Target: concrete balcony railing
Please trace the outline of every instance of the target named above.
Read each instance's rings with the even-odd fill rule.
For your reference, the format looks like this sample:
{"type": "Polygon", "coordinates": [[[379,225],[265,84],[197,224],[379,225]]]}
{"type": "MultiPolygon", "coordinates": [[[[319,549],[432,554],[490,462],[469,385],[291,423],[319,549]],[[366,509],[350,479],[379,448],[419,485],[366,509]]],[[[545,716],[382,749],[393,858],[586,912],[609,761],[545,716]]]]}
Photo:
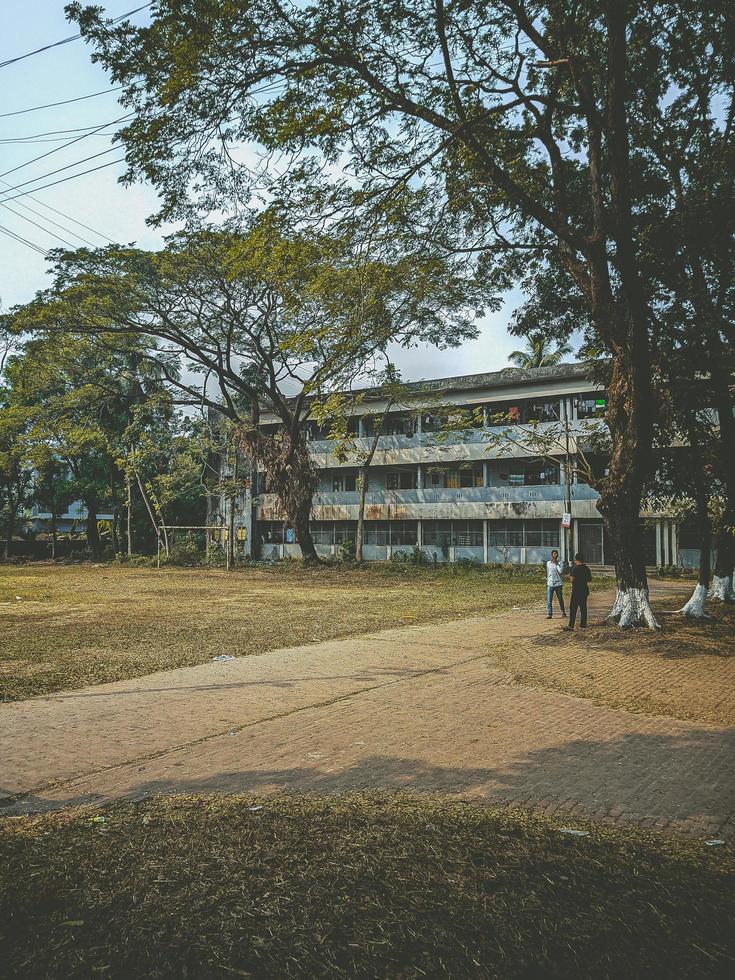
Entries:
{"type": "MultiPolygon", "coordinates": [[[[560,518],[564,508],[565,488],[558,485],[523,487],[481,487],[450,489],[378,490],[368,492],[366,496],[366,516],[367,520],[404,519],[499,519],[523,516],[529,518],[560,518]]],[[[359,501],[359,492],[324,492],[315,494],[312,513],[315,520],[356,520],[359,501]]],[[[572,489],[572,511],[575,517],[587,518],[597,516],[595,503],[599,495],[587,485],[574,485],[572,489]]],[[[263,494],[256,501],[258,519],[277,520],[282,518],[276,496],[263,494]]]]}
{"type": "MultiPolygon", "coordinates": [[[[380,437],[373,462],[376,465],[428,462],[442,463],[457,460],[489,460],[508,455],[507,448],[501,453],[499,448],[489,445],[489,439],[504,432],[508,427],[490,428],[471,430],[439,440],[433,433],[416,433],[412,436],[394,435],[380,437]]],[[[356,466],[356,462],[340,462],[332,456],[333,444],[330,440],[314,440],[309,443],[309,450],[320,467],[356,466]]],[[[570,451],[575,452],[575,439],[589,438],[590,431],[588,422],[577,422],[570,425],[570,451]]],[[[355,460],[366,454],[372,445],[372,438],[354,438],[355,460]]],[[[542,433],[545,429],[553,432],[560,423],[540,423],[537,431],[542,433]]],[[[535,455],[532,451],[525,452],[519,447],[515,447],[510,455],[516,456],[535,455]]],[[[563,454],[563,447],[559,445],[559,455],[563,454]]],[[[525,427],[518,425],[519,434],[525,427]]]]}
{"type": "MultiPolygon", "coordinates": [[[[472,502],[498,503],[503,502],[552,501],[564,501],[565,487],[558,485],[546,486],[500,487],[481,487],[445,489],[381,490],[369,491],[366,495],[367,505],[389,502],[405,504],[472,502]]],[[[347,505],[359,503],[359,492],[340,492],[318,491],[315,497],[315,504],[328,504],[347,505]]],[[[572,496],[574,500],[597,500],[598,494],[591,487],[579,484],[572,487],[572,496]]]]}

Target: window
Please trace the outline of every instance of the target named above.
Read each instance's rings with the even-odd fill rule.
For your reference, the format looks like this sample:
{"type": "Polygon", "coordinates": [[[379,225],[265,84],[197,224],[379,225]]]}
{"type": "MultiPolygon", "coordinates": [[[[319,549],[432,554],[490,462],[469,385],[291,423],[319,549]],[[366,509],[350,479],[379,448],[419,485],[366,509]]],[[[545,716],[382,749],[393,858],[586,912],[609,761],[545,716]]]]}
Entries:
{"type": "Polygon", "coordinates": [[[534,421],[543,422],[559,421],[559,401],[531,400],[526,400],[520,406],[520,421],[527,424],[534,421]]]}
{"type": "Polygon", "coordinates": [[[417,484],[417,475],[416,470],[400,470],[396,471],[388,472],[386,476],[386,488],[389,490],[415,489],[417,484]]]}
{"type": "Polygon", "coordinates": [[[477,487],[483,485],[483,478],[482,467],[468,467],[464,468],[459,471],[459,487],[477,487]]]}
{"type": "Polygon", "coordinates": [[[283,522],[267,521],[265,522],[259,522],[259,529],[260,539],[263,544],[282,544],[284,541],[284,527],[283,522]]]}
{"type": "Polygon", "coordinates": [[[334,544],[342,544],[348,541],[354,542],[356,534],[356,522],[348,521],[340,521],[334,523],[334,544]]]}
{"type": "Polygon", "coordinates": [[[332,482],[333,488],[333,492],[354,492],[357,488],[357,473],[353,471],[346,471],[342,472],[338,471],[334,473],[332,482]]]}
{"type": "Polygon", "coordinates": [[[554,547],[558,548],[560,543],[560,538],[559,521],[553,520],[532,520],[524,521],[524,542],[526,547],[554,547]]]}
{"type": "Polygon", "coordinates": [[[364,527],[364,542],[366,545],[379,546],[386,546],[388,543],[388,522],[384,521],[366,521],[364,527]]]}
{"type": "Polygon", "coordinates": [[[424,521],[422,525],[422,541],[425,546],[435,546],[445,550],[451,543],[452,521],[424,521]]]}
{"type": "Polygon", "coordinates": [[[528,424],[532,422],[547,422],[558,421],[560,416],[560,403],[558,399],[517,399],[512,402],[497,403],[488,407],[489,415],[489,425],[494,426],[504,426],[510,423],[528,424]]]}
{"type": "Polygon", "coordinates": [[[453,521],[453,538],[455,547],[483,547],[482,521],[453,521]]]}
{"type": "Polygon", "coordinates": [[[416,545],[418,540],[417,531],[417,521],[392,521],[390,524],[390,542],[392,546],[412,546],[416,545]]]}
{"type": "Polygon", "coordinates": [[[488,539],[490,547],[521,547],[523,544],[523,521],[501,521],[488,521],[488,539]]]}
{"type": "Polygon", "coordinates": [[[544,460],[519,460],[509,462],[509,471],[497,473],[501,482],[507,481],[509,486],[533,486],[558,485],[560,481],[560,474],[559,467],[544,460]]]}
{"type": "Polygon", "coordinates": [[[310,522],[310,528],[314,545],[331,545],[333,542],[333,526],[332,522],[310,522]]]}
{"type": "Polygon", "coordinates": [[[600,393],[589,395],[582,395],[578,396],[576,404],[578,419],[586,419],[604,416],[607,406],[607,402],[604,393],[600,393]]]}
{"type": "Polygon", "coordinates": [[[402,414],[395,414],[389,415],[386,421],[386,434],[391,435],[404,435],[411,438],[414,435],[416,426],[414,418],[409,414],[404,413],[402,414]]]}
{"type": "Polygon", "coordinates": [[[422,428],[423,432],[433,432],[441,430],[446,426],[447,422],[446,416],[432,414],[430,413],[425,413],[422,418],[422,428]]]}
{"type": "Polygon", "coordinates": [[[559,485],[559,467],[543,461],[529,463],[525,469],[524,478],[524,485],[559,485]]]}

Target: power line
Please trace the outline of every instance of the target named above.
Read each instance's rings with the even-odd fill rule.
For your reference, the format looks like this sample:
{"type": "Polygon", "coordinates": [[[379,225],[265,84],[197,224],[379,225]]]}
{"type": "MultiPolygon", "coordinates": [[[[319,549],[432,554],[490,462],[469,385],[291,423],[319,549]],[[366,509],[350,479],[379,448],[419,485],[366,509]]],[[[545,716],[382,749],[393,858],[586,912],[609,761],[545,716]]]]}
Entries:
{"type": "MultiPolygon", "coordinates": [[[[73,35],[13,58],[8,59],[0,63],[0,69],[33,56],[80,39],[82,35],[78,33],[73,35]]],[[[112,20],[111,24],[116,24],[128,17],[150,6],[152,3],[147,3],[112,20]]]]}
{"type": "Polygon", "coordinates": [[[0,178],[4,177],[66,148],[88,137],[101,130],[130,118],[133,113],[128,113],[111,122],[99,126],[92,132],[85,133],[70,140],[60,146],[54,148],[12,168],[0,174],[0,178]]]}
{"type": "MultiPolygon", "coordinates": [[[[26,196],[36,203],[50,211],[87,230],[110,243],[114,243],[114,240],[95,229],[60,210],[46,203],[35,197],[33,192],[27,192],[23,195],[17,195],[17,197],[26,196]]],[[[1,179],[0,183],[4,184],[7,188],[12,190],[11,184],[1,179]]],[[[27,204],[23,203],[23,206],[27,209],[33,211],[27,204]]],[[[83,238],[82,241],[87,241],[83,238]]],[[[50,221],[52,219],[45,219],[50,221]]]]}
{"type": "Polygon", "coordinates": [[[46,228],[32,219],[11,208],[7,205],[1,202],[0,205],[12,214],[30,223],[45,233],[51,236],[74,250],[77,246],[46,228]]]}
{"type": "MultiPolygon", "coordinates": [[[[67,134],[72,133],[85,132],[102,128],[98,123],[85,126],[67,129],[44,132],[21,137],[17,137],[4,139],[0,139],[0,143],[9,142],[14,142],[29,141],[46,137],[58,136],[62,138],[67,134]]],[[[106,125],[111,125],[113,121],[106,125]]]]}
{"type": "MultiPolygon", "coordinates": [[[[73,162],[48,173],[13,186],[9,187],[8,191],[14,191],[40,180],[44,179],[83,163],[114,151],[119,148],[113,145],[105,150],[73,162]]],[[[38,187],[33,190],[38,190],[38,187]]]]}
{"type": "Polygon", "coordinates": [[[24,238],[11,231],[11,230],[1,225],[0,226],[0,232],[17,241],[21,242],[37,252],[45,256],[47,254],[47,250],[24,238]]]}
{"type": "MultiPolygon", "coordinates": [[[[57,143],[62,143],[65,137],[57,137],[53,138],[16,138],[0,139],[0,145],[17,145],[21,146],[38,144],[57,143]]],[[[104,136],[107,134],[101,133],[89,133],[90,136],[104,136]]]]}
{"type": "MultiPolygon", "coordinates": [[[[102,169],[112,166],[116,164],[125,162],[125,157],[120,158],[98,166],[89,169],[43,185],[33,189],[34,193],[42,189],[53,186],[102,169]]],[[[3,200],[8,201],[12,201],[25,196],[31,194],[31,191],[25,191],[3,200]]],[[[108,241],[112,241],[111,239],[107,239],[108,241]]]]}
{"type": "Polygon", "coordinates": [[[123,86],[118,86],[110,89],[103,90],[83,96],[65,100],[58,102],[36,106],[25,109],[0,114],[0,118],[4,118],[64,105],[92,98],[105,94],[122,90],[123,86]]]}
{"type": "MultiPolygon", "coordinates": [[[[74,236],[84,243],[95,248],[95,244],[77,233],[72,229],[65,226],[57,222],[31,207],[23,201],[19,201],[17,206],[21,207],[40,218],[49,224],[53,225],[66,233],[74,236]]],[[[1,205],[11,210],[5,203],[1,205]]],[[[100,237],[104,237],[99,232],[100,237]]],[[[74,218],[68,219],[74,221],[74,218]]]]}

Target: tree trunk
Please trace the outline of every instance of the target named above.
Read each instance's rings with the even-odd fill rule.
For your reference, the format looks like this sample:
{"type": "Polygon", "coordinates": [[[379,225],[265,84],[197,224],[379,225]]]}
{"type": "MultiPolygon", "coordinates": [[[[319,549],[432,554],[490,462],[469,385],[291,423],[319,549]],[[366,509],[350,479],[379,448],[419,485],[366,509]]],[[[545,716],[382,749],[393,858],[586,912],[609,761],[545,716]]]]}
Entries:
{"type": "Polygon", "coordinates": [[[132,481],[127,473],[126,478],[127,497],[126,502],[126,536],[127,554],[128,558],[132,558],[133,550],[132,525],[132,481]]]}
{"type": "Polygon", "coordinates": [[[715,569],[709,598],[725,601],[733,601],[735,597],[733,589],[733,574],[735,570],[735,485],[735,419],[730,391],[730,377],[723,365],[727,365],[727,352],[720,339],[717,331],[710,340],[711,368],[715,408],[717,409],[721,447],[719,455],[726,495],[726,505],[720,529],[717,536],[715,569]]]}
{"type": "MultiPolygon", "coordinates": [[[[688,618],[701,619],[709,618],[705,612],[705,603],[707,596],[711,566],[712,531],[708,508],[706,485],[703,472],[698,467],[697,474],[696,499],[700,547],[700,560],[698,582],[691,597],[680,611],[688,618]]],[[[695,437],[692,432],[690,439],[695,437]]]]}
{"type": "Polygon", "coordinates": [[[389,401],[374,432],[370,448],[360,470],[360,492],[356,540],[355,560],[359,563],[363,561],[364,518],[370,466],[374,457],[387,415],[393,403],[389,401]]]}
{"type": "Polygon", "coordinates": [[[733,569],[735,557],[735,542],[731,531],[724,527],[718,532],[716,546],[716,559],[712,584],[709,594],[709,598],[727,602],[735,601],[735,594],[733,590],[733,569]]]}
{"type": "Polygon", "coordinates": [[[6,527],[6,531],[4,547],[4,560],[8,560],[10,557],[13,533],[15,528],[18,508],[17,506],[11,506],[8,513],[8,517],[6,527]]]}
{"type": "Polygon", "coordinates": [[[227,549],[227,566],[228,570],[233,569],[235,564],[235,497],[230,497],[229,503],[230,507],[229,512],[227,549]]]}
{"type": "Polygon", "coordinates": [[[111,523],[112,545],[114,554],[118,555],[120,551],[120,543],[118,531],[119,511],[116,505],[113,508],[113,518],[111,523]]]}
{"type": "Polygon", "coordinates": [[[367,466],[362,466],[359,471],[360,489],[356,535],[355,544],[355,561],[360,564],[363,560],[364,518],[366,500],[366,496],[368,481],[368,470],[367,466]]]}
{"type": "MultiPolygon", "coordinates": [[[[608,396],[607,423],[611,433],[613,449],[608,474],[601,482],[598,508],[605,520],[613,548],[618,596],[609,619],[616,619],[623,628],[641,625],[660,628],[649,605],[647,579],[640,523],[640,508],[643,485],[651,465],[652,411],[650,404],[650,375],[646,350],[641,354],[631,339],[631,356],[620,355],[613,360],[608,396]]],[[[637,331],[631,329],[634,338],[637,331]]]]}
{"type": "Polygon", "coordinates": [[[154,512],[140,476],[136,469],[135,474],[140,493],[146,507],[151,522],[156,534],[158,540],[160,537],[160,532],[154,512]]]}
{"type": "Polygon", "coordinates": [[[103,554],[102,543],[99,534],[97,523],[97,501],[95,497],[90,496],[84,500],[87,511],[86,526],[87,543],[95,560],[100,560],[103,554]]]}
{"type": "Polygon", "coordinates": [[[295,529],[304,563],[308,565],[321,563],[311,535],[309,524],[317,481],[315,467],[303,432],[300,428],[296,433],[280,433],[274,437],[265,437],[259,432],[244,432],[241,437],[242,445],[254,464],[260,462],[265,470],[272,491],[277,497],[285,516],[295,529]]]}
{"type": "Polygon", "coordinates": [[[611,0],[604,6],[608,32],[608,70],[606,99],[607,143],[610,172],[610,195],[609,224],[615,244],[615,265],[619,286],[613,290],[604,238],[606,233],[603,196],[594,199],[599,211],[595,218],[595,236],[590,240],[589,253],[591,306],[596,328],[612,353],[606,420],[613,441],[609,475],[601,482],[601,497],[598,508],[605,518],[612,538],[619,598],[614,613],[622,628],[640,625],[659,628],[650,606],[640,524],[640,506],[643,487],[651,469],[654,412],[649,341],[649,314],[642,286],[633,228],[629,156],[626,17],[628,8],[611,0]]]}
{"type": "Polygon", "coordinates": [[[312,507],[313,495],[304,493],[302,501],[294,507],[288,515],[295,528],[304,563],[308,565],[313,564],[319,564],[320,560],[316,550],[310,530],[309,521],[312,507]]]}

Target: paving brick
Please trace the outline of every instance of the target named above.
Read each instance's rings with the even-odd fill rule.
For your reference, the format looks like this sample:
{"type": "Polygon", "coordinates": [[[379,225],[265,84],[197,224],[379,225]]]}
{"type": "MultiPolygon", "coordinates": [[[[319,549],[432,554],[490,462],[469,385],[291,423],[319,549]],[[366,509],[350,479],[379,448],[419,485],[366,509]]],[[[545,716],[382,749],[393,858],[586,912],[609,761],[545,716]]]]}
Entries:
{"type": "Polygon", "coordinates": [[[527,611],[444,624],[407,627],[355,638],[156,674],[0,707],[0,766],[4,813],[15,814],[75,805],[99,805],[116,798],[141,799],[156,793],[302,790],[334,793],[352,789],[397,788],[440,793],[573,819],[593,819],[697,836],[735,836],[735,793],[732,766],[735,732],[721,726],[627,712],[561,693],[517,684],[506,671],[495,669],[489,656],[498,643],[527,642],[552,625],[527,611]]]}

